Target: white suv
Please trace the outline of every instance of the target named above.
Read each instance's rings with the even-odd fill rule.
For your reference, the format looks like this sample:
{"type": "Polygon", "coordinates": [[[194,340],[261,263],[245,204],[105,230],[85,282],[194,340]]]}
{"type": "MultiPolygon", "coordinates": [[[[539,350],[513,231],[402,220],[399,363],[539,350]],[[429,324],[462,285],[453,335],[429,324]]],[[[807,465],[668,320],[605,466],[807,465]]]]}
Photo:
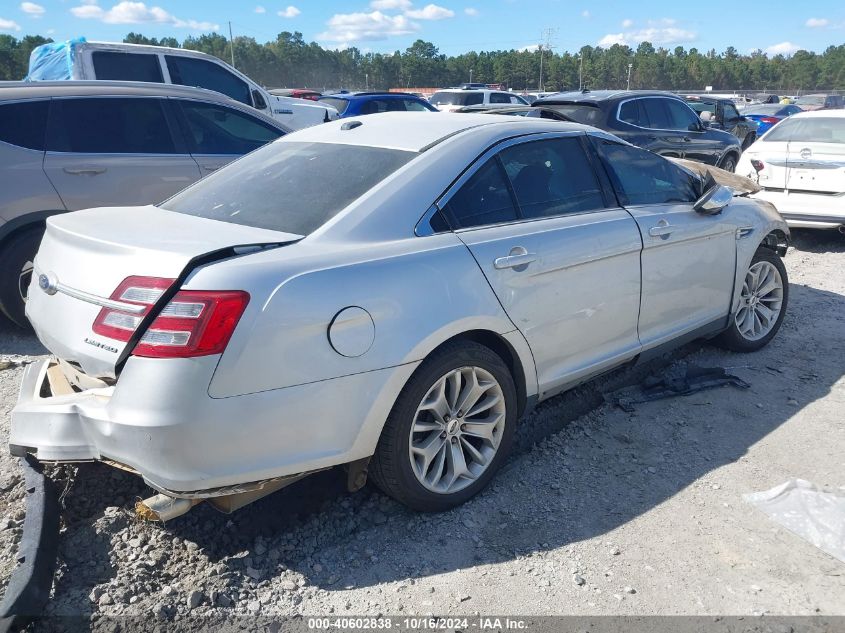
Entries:
{"type": "Polygon", "coordinates": [[[294,98],[273,95],[253,81],[216,57],[197,51],[166,47],[79,40],[46,44],[33,49],[27,80],[106,80],[133,81],[174,84],[204,88],[218,92],[259,110],[292,129],[299,129],[338,118],[337,110],[329,106],[294,98]]]}
{"type": "Polygon", "coordinates": [[[458,88],[441,90],[433,94],[429,100],[438,110],[449,112],[468,106],[483,105],[503,106],[510,105],[529,105],[528,101],[516,94],[501,90],[483,89],[462,89],[458,88]]]}

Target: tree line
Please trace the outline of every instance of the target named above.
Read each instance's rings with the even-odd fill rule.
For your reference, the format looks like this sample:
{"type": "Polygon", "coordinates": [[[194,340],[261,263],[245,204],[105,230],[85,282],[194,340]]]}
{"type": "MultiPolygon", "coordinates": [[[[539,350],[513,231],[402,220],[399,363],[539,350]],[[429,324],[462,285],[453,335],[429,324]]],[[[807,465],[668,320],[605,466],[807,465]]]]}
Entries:
{"type": "MultiPolygon", "coordinates": [[[[770,56],[759,50],[743,55],[731,46],[719,54],[714,49],[704,52],[679,46],[670,50],[644,41],[635,48],[617,44],[607,48],[586,46],[575,52],[558,53],[541,50],[501,50],[446,56],[433,43],[418,40],[405,50],[388,53],[365,53],[354,47],[338,50],[324,48],[315,42],[306,42],[301,33],[284,31],[271,42],[261,43],[250,37],[234,38],[235,67],[266,87],[290,87],[319,89],[374,89],[451,86],[466,82],[502,83],[516,90],[540,90],[541,56],[543,69],[542,88],[548,91],[579,89],[626,88],[630,76],[631,89],[701,90],[710,85],[716,90],[766,91],[781,94],[797,94],[817,90],[845,90],[845,44],[828,47],[822,54],[800,50],[789,56],[770,56]]],[[[0,79],[13,80],[25,77],[30,53],[34,47],[52,40],[32,34],[19,39],[0,34],[0,79]]],[[[129,33],[123,42],[178,47],[206,52],[230,63],[232,56],[232,42],[218,32],[187,37],[181,43],[174,38],[150,38],[138,33],[129,33]]]]}

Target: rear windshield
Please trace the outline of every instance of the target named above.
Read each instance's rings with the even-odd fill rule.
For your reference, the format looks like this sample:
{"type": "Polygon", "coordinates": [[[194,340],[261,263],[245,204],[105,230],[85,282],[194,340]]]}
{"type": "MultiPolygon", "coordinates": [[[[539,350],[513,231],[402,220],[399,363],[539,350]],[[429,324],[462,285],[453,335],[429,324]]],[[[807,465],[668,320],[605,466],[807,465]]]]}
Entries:
{"type": "Polygon", "coordinates": [[[562,104],[550,103],[552,104],[539,103],[544,107],[549,107],[567,116],[574,121],[580,123],[593,126],[597,125],[601,122],[602,112],[597,106],[585,104],[562,104]]]}
{"type": "Polygon", "coordinates": [[[325,98],[320,98],[319,101],[333,107],[342,115],[346,110],[349,104],[349,101],[345,99],[327,97],[325,98]]]}
{"type": "Polygon", "coordinates": [[[765,142],[785,141],[833,143],[845,143],[845,118],[831,118],[809,117],[805,118],[789,118],[784,120],[776,126],[772,128],[770,132],[765,135],[765,142]]]}
{"type": "Polygon", "coordinates": [[[282,142],[268,144],[184,190],[161,204],[162,208],[190,215],[238,224],[302,235],[310,234],[380,182],[412,159],[417,153],[391,149],[323,143],[282,142]]]}
{"type": "Polygon", "coordinates": [[[484,93],[471,91],[464,92],[435,92],[429,100],[434,106],[449,105],[467,106],[484,104],[484,93]]]}
{"type": "Polygon", "coordinates": [[[779,103],[774,105],[761,105],[749,106],[741,110],[742,114],[747,115],[774,115],[785,107],[779,103]]]}

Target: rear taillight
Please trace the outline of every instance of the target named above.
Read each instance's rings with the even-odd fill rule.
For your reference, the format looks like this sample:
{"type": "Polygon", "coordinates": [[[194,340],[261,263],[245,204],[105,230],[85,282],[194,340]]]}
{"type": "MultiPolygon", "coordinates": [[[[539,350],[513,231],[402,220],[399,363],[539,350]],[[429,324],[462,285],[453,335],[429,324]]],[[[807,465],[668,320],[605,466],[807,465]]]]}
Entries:
{"type": "MultiPolygon", "coordinates": [[[[162,358],[191,357],[221,353],[225,348],[249,300],[249,295],[242,291],[209,291],[179,290],[143,334],[131,354],[138,356],[162,358]]],[[[106,307],[101,310],[92,327],[95,333],[120,341],[128,341],[153,306],[176,280],[159,278],[133,276],[124,280],[109,298],[123,303],[138,306],[136,311],[122,310],[116,307],[106,307]]]]}
{"type": "Polygon", "coordinates": [[[155,303],[172,284],[176,280],[152,277],[131,276],[121,282],[110,298],[119,302],[138,306],[139,310],[135,312],[130,312],[112,308],[102,308],[95,320],[92,328],[95,333],[117,340],[126,342],[155,303]]]}
{"type": "Polygon", "coordinates": [[[780,121],[780,119],[773,117],[762,117],[760,120],[761,122],[774,125],[780,121]]]}
{"type": "Polygon", "coordinates": [[[249,301],[249,295],[242,291],[204,291],[182,290],[176,294],[144,333],[131,354],[137,356],[161,358],[192,357],[223,353],[233,332],[249,301]]]}
{"type": "Polygon", "coordinates": [[[752,166],[755,170],[757,172],[763,171],[763,170],[765,166],[763,162],[759,160],[755,159],[751,159],[750,162],[752,166]]]}

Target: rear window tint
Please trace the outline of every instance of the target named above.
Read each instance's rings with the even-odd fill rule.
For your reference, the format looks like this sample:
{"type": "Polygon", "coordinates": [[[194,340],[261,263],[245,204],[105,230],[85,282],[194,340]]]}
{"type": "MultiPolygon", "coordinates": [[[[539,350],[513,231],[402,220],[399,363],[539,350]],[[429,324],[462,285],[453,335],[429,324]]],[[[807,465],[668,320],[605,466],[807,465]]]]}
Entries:
{"type": "Polygon", "coordinates": [[[157,55],[150,54],[128,53],[104,51],[96,51],[92,55],[96,79],[101,80],[118,80],[152,82],[161,83],[163,79],[160,63],[157,55]]]}
{"type": "Polygon", "coordinates": [[[302,235],[310,234],[380,182],[415,157],[417,153],[391,149],[323,143],[282,142],[267,145],[184,190],[162,204],[162,208],[190,215],[238,224],[302,235]]]}
{"type": "Polygon", "coordinates": [[[467,106],[474,105],[479,105],[484,103],[484,92],[467,91],[465,92],[435,92],[429,100],[434,106],[449,105],[467,106]]]}
{"type": "MultiPolygon", "coordinates": [[[[565,115],[576,122],[588,125],[595,126],[600,123],[602,116],[601,110],[596,106],[581,104],[550,104],[547,106],[565,115]]],[[[546,107],[546,104],[540,102],[534,104],[539,106],[546,107]]]]}
{"type": "Polygon", "coordinates": [[[765,135],[765,142],[791,141],[798,142],[845,143],[845,118],[828,118],[809,117],[805,118],[793,118],[785,119],[765,135]]]}
{"type": "Polygon", "coordinates": [[[29,149],[41,151],[45,150],[45,133],[49,103],[47,100],[16,103],[12,103],[0,105],[0,141],[29,149]]]}

